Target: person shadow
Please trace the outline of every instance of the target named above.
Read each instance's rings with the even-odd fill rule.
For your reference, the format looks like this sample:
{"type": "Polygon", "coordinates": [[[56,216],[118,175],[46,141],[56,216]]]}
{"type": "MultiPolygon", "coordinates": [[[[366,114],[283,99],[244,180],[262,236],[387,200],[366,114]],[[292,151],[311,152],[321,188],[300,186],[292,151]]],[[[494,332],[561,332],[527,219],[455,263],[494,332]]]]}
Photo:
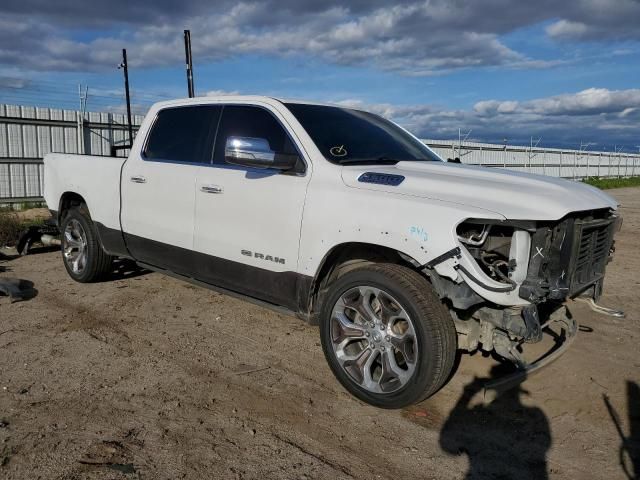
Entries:
{"type": "Polygon", "coordinates": [[[524,405],[521,399],[529,393],[520,385],[505,392],[488,405],[483,402],[472,402],[488,381],[504,375],[504,365],[496,365],[491,372],[491,378],[475,378],[468,384],[442,427],[440,434],[440,444],[444,451],[453,455],[467,455],[469,459],[469,468],[465,479],[532,479],[541,480],[548,479],[546,455],[552,443],[549,421],[541,409],[524,405]]]}
{"type": "Polygon", "coordinates": [[[627,403],[629,419],[629,429],[630,433],[628,437],[625,436],[623,427],[618,415],[611,404],[607,395],[603,395],[603,399],[621,440],[621,444],[619,450],[619,460],[621,468],[629,480],[640,480],[640,386],[636,383],[631,381],[627,381],[627,403]]]}

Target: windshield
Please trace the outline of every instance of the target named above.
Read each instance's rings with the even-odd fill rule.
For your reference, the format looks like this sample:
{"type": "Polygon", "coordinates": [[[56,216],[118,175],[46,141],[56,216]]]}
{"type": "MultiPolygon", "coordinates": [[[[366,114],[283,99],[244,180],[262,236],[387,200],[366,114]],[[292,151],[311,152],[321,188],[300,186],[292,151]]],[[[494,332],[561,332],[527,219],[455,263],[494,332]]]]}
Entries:
{"type": "Polygon", "coordinates": [[[327,160],[343,165],[365,163],[396,163],[400,161],[443,161],[418,140],[393,123],[375,114],[352,109],[329,106],[288,103],[286,105],[310,136],[327,160]]]}

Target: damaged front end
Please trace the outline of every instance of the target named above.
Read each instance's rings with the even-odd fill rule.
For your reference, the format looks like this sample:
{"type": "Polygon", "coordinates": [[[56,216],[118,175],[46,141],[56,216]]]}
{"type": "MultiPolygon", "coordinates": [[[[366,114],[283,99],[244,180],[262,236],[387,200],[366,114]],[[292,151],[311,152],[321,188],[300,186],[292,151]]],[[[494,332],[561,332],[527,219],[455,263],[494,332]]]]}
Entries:
{"type": "Polygon", "coordinates": [[[539,303],[545,300],[561,301],[583,294],[597,301],[602,293],[606,265],[612,257],[614,250],[614,235],[621,225],[621,218],[609,211],[595,211],[585,215],[572,215],[555,224],[539,226],[533,233],[531,241],[531,257],[529,263],[527,276],[520,287],[519,295],[533,303],[539,303]]]}
{"type": "Polygon", "coordinates": [[[458,225],[456,232],[460,245],[426,265],[425,270],[438,294],[449,305],[458,333],[458,348],[470,352],[477,350],[493,352],[510,361],[527,374],[544,366],[562,354],[577,331],[577,325],[566,306],[566,300],[585,295],[597,302],[602,292],[606,265],[613,254],[613,238],[622,221],[613,210],[603,209],[571,214],[556,222],[468,220],[458,225]],[[523,355],[523,345],[542,342],[544,331],[553,335],[554,347],[534,361],[527,361],[523,355]]]}

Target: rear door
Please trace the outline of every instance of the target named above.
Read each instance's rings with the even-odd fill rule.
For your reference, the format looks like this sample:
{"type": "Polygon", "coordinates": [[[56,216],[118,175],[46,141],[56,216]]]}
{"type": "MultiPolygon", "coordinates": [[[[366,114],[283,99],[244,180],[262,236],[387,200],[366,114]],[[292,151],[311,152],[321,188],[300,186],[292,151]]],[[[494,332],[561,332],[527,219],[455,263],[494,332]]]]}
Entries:
{"type": "Polygon", "coordinates": [[[307,186],[310,176],[307,163],[301,157],[299,173],[285,173],[274,170],[235,166],[224,162],[224,151],[227,138],[232,136],[266,139],[272,150],[281,153],[300,153],[299,145],[285,127],[284,119],[267,106],[247,105],[225,105],[216,137],[212,166],[202,167],[198,175],[195,203],[195,224],[194,249],[203,256],[199,264],[199,275],[204,281],[293,309],[296,309],[296,293],[300,279],[296,273],[301,223],[307,186]]]}
{"type": "Polygon", "coordinates": [[[211,162],[213,140],[222,108],[216,105],[195,105],[165,108],[159,111],[150,130],[141,152],[133,153],[122,169],[122,207],[121,220],[127,247],[136,260],[189,276],[194,271],[193,243],[196,178],[200,167],[211,162]]]}

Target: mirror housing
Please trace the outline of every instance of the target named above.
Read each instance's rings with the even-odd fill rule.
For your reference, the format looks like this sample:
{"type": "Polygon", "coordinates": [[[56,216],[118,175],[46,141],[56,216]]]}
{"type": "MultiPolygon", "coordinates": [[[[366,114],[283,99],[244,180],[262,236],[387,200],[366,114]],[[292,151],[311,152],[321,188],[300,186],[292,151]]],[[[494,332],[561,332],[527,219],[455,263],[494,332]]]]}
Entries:
{"type": "Polygon", "coordinates": [[[267,140],[262,138],[232,136],[227,138],[225,148],[225,161],[230,164],[263,169],[291,170],[297,165],[299,158],[297,154],[285,154],[272,151],[267,140]]]}

